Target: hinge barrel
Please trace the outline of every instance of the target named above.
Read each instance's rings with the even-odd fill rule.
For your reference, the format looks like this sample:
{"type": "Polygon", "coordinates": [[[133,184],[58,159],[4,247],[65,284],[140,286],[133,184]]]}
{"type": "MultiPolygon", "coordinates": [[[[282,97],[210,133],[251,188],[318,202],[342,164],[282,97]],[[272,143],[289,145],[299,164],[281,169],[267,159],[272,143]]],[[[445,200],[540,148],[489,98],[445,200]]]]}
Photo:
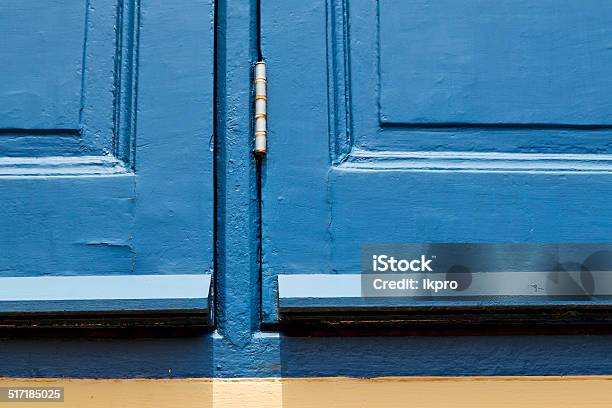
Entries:
{"type": "Polygon", "coordinates": [[[255,147],[254,152],[260,155],[264,155],[267,150],[267,125],[266,121],[267,117],[266,98],[266,70],[264,62],[259,62],[255,64],[255,72],[254,76],[255,80],[255,147]]]}

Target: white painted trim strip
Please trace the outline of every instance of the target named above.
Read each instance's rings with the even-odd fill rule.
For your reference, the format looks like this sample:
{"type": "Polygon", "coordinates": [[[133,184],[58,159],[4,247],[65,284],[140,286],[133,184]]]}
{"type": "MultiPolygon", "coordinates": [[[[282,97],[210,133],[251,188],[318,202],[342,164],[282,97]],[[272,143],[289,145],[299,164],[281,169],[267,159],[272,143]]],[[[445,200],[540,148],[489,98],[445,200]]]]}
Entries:
{"type": "Polygon", "coordinates": [[[177,274],[175,275],[126,275],[104,276],[51,276],[29,277],[6,277],[0,278],[0,301],[30,301],[115,300],[129,299],[133,300],[156,299],[191,299],[208,298],[211,280],[211,274],[177,274]]]}

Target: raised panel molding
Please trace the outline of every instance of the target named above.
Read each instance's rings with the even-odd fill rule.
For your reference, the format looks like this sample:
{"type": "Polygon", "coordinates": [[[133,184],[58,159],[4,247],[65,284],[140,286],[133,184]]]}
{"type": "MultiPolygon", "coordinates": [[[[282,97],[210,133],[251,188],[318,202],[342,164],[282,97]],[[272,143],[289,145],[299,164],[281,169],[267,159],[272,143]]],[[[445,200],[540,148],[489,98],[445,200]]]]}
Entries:
{"type": "Polygon", "coordinates": [[[24,176],[28,177],[37,176],[47,177],[52,176],[94,176],[98,175],[103,176],[127,174],[130,171],[125,167],[125,163],[112,156],[86,156],[64,157],[50,156],[52,157],[20,157],[16,158],[8,157],[0,157],[0,177],[15,177],[24,176]]]}
{"type": "MultiPolygon", "coordinates": [[[[380,13],[381,3],[353,2],[349,0],[328,0],[327,24],[329,89],[330,159],[333,164],[348,168],[356,167],[373,169],[402,168],[413,170],[428,170],[433,162],[438,163],[433,167],[447,171],[561,171],[609,171],[607,155],[612,153],[612,126],[605,120],[584,121],[560,120],[543,123],[479,123],[399,121],[385,120],[384,115],[385,106],[381,98],[385,82],[381,75],[381,40],[380,13]],[[545,158],[555,157],[553,164],[545,158]],[[483,167],[483,160],[491,164],[483,167]],[[458,161],[462,163],[459,167],[455,165],[458,161]]],[[[405,15],[405,24],[414,23],[410,15],[405,15]]],[[[403,46],[411,47],[407,41],[403,46]]]]}

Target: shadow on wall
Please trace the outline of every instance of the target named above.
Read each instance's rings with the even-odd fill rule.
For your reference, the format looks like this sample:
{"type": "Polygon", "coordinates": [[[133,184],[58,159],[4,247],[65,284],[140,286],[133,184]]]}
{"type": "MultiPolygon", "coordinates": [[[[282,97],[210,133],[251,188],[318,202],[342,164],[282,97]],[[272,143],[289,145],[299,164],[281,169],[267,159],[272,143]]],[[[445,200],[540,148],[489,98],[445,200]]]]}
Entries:
{"type": "MultiPolygon", "coordinates": [[[[213,377],[213,340],[209,333],[192,333],[162,332],[158,330],[150,333],[139,333],[138,337],[131,332],[109,333],[99,332],[58,335],[58,333],[20,336],[0,339],[0,376],[20,378],[55,378],[62,377],[85,378],[166,378],[213,377]]],[[[210,406],[205,400],[199,406],[210,406]]],[[[202,394],[212,395],[212,387],[209,393],[202,394]]]]}
{"type": "MultiPolygon", "coordinates": [[[[612,336],[604,334],[590,335],[567,334],[553,335],[540,334],[532,335],[428,335],[377,337],[311,337],[281,336],[280,343],[281,373],[283,377],[319,377],[342,376],[364,378],[391,376],[493,376],[532,375],[536,376],[555,375],[600,375],[612,373],[612,362],[609,358],[609,348],[612,343],[612,336]]],[[[291,387],[283,394],[291,399],[291,387]]]]}

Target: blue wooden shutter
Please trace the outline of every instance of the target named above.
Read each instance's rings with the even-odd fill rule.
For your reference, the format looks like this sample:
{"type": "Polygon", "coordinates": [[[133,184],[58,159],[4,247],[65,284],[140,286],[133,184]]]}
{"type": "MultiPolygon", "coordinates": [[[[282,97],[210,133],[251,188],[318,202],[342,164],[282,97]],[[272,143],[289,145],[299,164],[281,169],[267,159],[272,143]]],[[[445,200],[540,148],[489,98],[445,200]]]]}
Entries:
{"type": "Polygon", "coordinates": [[[462,1],[398,0],[364,1],[262,2],[262,48],[268,71],[268,152],[263,181],[263,320],[277,321],[277,275],[312,274],[311,284],[317,286],[316,274],[359,273],[361,243],[494,243],[608,243],[612,234],[612,168],[610,159],[612,128],[612,47],[612,5],[605,1],[462,1]]]}
{"type": "Polygon", "coordinates": [[[211,274],[213,266],[213,86],[213,5],[211,1],[179,2],[124,0],[52,0],[40,3],[9,0],[0,4],[0,24],[4,35],[0,55],[0,209],[0,277],[29,277],[45,275],[114,275],[211,274]]]}

